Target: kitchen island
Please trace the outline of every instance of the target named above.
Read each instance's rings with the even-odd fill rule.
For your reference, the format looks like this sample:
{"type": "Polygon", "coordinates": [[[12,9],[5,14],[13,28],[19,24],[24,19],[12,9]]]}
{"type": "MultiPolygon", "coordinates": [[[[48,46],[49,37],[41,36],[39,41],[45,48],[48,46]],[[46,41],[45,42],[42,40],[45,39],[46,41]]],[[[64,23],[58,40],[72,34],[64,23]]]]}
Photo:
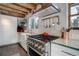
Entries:
{"type": "Polygon", "coordinates": [[[79,48],[77,46],[77,48],[71,45],[67,44],[66,44],[61,40],[63,39],[59,39],[57,40],[51,41],[51,50],[52,54],[51,52],[52,57],[53,55],[57,56],[55,55],[60,56],[79,56],[79,48]]]}

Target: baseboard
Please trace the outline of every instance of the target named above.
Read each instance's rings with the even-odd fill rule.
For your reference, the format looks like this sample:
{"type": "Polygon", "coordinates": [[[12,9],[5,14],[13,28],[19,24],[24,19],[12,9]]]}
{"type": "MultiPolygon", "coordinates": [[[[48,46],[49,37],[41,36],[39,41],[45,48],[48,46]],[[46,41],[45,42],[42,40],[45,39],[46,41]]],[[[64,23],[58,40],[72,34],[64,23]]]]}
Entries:
{"type": "Polygon", "coordinates": [[[16,42],[14,43],[2,45],[1,44],[0,48],[3,47],[14,45],[19,43],[20,42],[16,42]]]}

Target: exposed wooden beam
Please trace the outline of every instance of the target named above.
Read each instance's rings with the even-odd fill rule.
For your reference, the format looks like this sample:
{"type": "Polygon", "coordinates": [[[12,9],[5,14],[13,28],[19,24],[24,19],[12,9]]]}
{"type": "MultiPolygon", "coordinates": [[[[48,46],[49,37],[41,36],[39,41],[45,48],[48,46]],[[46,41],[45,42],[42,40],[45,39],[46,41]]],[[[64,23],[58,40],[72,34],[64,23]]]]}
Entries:
{"type": "Polygon", "coordinates": [[[20,11],[17,12],[16,10],[15,10],[8,8],[1,6],[0,7],[1,10],[5,10],[11,12],[17,13],[19,14],[26,15],[18,12],[20,11]]]}
{"type": "Polygon", "coordinates": [[[11,16],[18,16],[22,17],[26,15],[22,14],[21,14],[10,11],[6,10],[0,8],[0,13],[2,14],[3,13],[8,15],[8,14],[11,16]],[[12,15],[10,15],[10,14],[11,14],[12,15]]]}
{"type": "Polygon", "coordinates": [[[37,7],[33,4],[31,3],[16,3],[18,4],[14,3],[19,6],[27,9],[33,10],[37,7]]]}
{"type": "Polygon", "coordinates": [[[36,6],[41,3],[31,3],[36,6]]]}
{"type": "Polygon", "coordinates": [[[1,14],[10,16],[19,17],[23,18],[25,16],[17,14],[13,13],[1,12],[0,11],[1,14]]]}
{"type": "Polygon", "coordinates": [[[13,3],[9,5],[11,5],[11,6],[17,9],[21,10],[25,12],[30,12],[32,10],[29,10],[17,4],[13,3]]]}
{"type": "Polygon", "coordinates": [[[30,8],[26,8],[26,4],[25,6],[26,3],[12,3],[15,5],[26,9],[30,11],[32,10],[30,8]]]}
{"type": "Polygon", "coordinates": [[[24,17],[26,15],[22,15],[17,13],[8,13],[11,15],[20,17],[24,17]]]}
{"type": "Polygon", "coordinates": [[[9,4],[5,3],[0,3],[0,7],[1,6],[12,9],[18,11],[20,13],[25,14],[28,13],[21,10],[17,9],[13,7],[9,4]]]}

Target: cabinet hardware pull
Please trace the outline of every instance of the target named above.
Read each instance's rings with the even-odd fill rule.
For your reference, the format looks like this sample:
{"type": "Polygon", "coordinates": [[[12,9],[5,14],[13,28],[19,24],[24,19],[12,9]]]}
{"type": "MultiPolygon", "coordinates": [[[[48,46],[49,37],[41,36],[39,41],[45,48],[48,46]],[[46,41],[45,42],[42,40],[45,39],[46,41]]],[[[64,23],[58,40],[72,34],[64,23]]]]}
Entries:
{"type": "Polygon", "coordinates": [[[76,56],[68,52],[62,50],[62,52],[63,52],[69,55],[76,56]]]}

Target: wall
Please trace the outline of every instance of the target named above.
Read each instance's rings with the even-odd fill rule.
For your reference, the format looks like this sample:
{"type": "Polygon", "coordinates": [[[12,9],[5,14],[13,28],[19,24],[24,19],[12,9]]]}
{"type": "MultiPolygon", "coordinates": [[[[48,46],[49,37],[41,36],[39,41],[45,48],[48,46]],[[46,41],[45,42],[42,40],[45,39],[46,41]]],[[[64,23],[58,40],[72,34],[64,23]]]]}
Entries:
{"type": "MultiPolygon", "coordinates": [[[[50,17],[59,16],[59,20],[60,24],[58,25],[56,25],[53,27],[46,29],[43,27],[42,28],[42,32],[46,31],[51,35],[53,35],[60,36],[60,32],[63,26],[66,30],[67,26],[67,18],[68,20],[67,15],[68,17],[66,10],[67,12],[67,4],[63,3],[54,3],[54,5],[58,6],[61,10],[61,12],[54,14],[48,16],[43,18],[42,19],[50,17]]],[[[41,24],[41,26],[42,26],[42,25],[41,24]]]]}
{"type": "Polygon", "coordinates": [[[31,33],[31,28],[30,30],[29,25],[30,19],[29,18],[33,15],[30,13],[27,15],[26,15],[24,19],[28,20],[27,21],[27,32],[31,33]]]}
{"type": "Polygon", "coordinates": [[[73,46],[71,47],[79,48],[79,30],[71,30],[69,33],[69,40],[68,45],[73,46]]]}
{"type": "Polygon", "coordinates": [[[3,45],[11,44],[14,43],[18,42],[17,35],[17,19],[18,18],[9,16],[1,15],[0,16],[0,46],[3,45]]]}
{"type": "MultiPolygon", "coordinates": [[[[61,12],[59,13],[50,15],[46,17],[41,17],[39,16],[42,16],[43,12],[42,14],[40,13],[41,11],[35,15],[38,16],[40,17],[39,21],[39,28],[37,29],[32,29],[33,33],[35,33],[39,34],[45,31],[46,31],[51,35],[53,35],[60,36],[60,32],[62,27],[64,27],[66,30],[68,27],[68,4],[64,3],[54,3],[54,5],[58,6],[61,10],[61,12]],[[50,17],[54,17],[52,16],[59,16],[59,19],[60,25],[56,25],[56,27],[49,28],[47,29],[44,28],[43,25],[42,19],[50,17]]],[[[78,48],[79,46],[79,30],[74,30],[76,31],[72,30],[71,30],[69,34],[69,41],[65,42],[66,43],[70,44],[68,45],[70,46],[78,48]]],[[[64,42],[60,40],[58,40],[58,42],[63,44],[64,44],[64,42]],[[60,41],[61,42],[59,42],[59,41],[60,41]]],[[[35,16],[33,15],[29,16],[28,15],[29,19],[27,20],[31,19],[29,18],[35,16]]],[[[45,11],[46,14],[48,11],[45,11]]],[[[56,40],[55,42],[57,42],[56,40]]],[[[68,38],[67,37],[67,39],[68,39],[68,38]]]]}
{"type": "MultiPolygon", "coordinates": [[[[46,29],[42,27],[42,29],[41,32],[47,31],[50,35],[56,35],[56,36],[60,36],[60,32],[62,27],[64,27],[66,29],[68,28],[68,4],[62,3],[62,4],[60,3],[57,4],[55,3],[55,5],[57,5],[58,7],[61,8],[61,12],[57,14],[53,14],[53,15],[48,16],[44,18],[51,17],[58,15],[59,16],[59,22],[60,22],[60,25],[57,25],[55,28],[52,27],[52,28],[48,28],[48,29],[46,29]]],[[[79,48],[79,30],[72,30],[69,32],[69,40],[67,42],[69,46],[75,47],[75,48],[79,48]]],[[[58,40],[57,42],[64,44],[64,42],[62,40],[58,40]]],[[[45,19],[43,18],[43,19],[45,19]]],[[[40,28],[41,29],[41,28],[40,28]]],[[[67,38],[68,39],[68,38],[67,38]]],[[[66,43],[66,42],[65,43],[66,43]]]]}
{"type": "MultiPolygon", "coordinates": [[[[44,31],[47,31],[50,35],[54,35],[59,36],[60,35],[60,31],[63,26],[66,30],[68,27],[68,4],[62,3],[64,4],[59,4],[61,3],[57,4],[54,5],[56,5],[60,8],[62,9],[60,13],[56,14],[54,14],[46,17],[56,16],[57,14],[59,17],[60,25],[56,26],[56,28],[54,28],[46,29],[42,27],[43,30],[42,29],[42,33],[44,31]]],[[[69,40],[67,41],[68,45],[76,48],[79,48],[79,30],[71,30],[69,33],[69,40]]],[[[64,44],[65,43],[61,40],[59,40],[56,42],[62,43],[64,44]],[[62,42],[60,42],[60,41],[61,41],[62,42]]],[[[68,38],[67,37],[67,39],[68,39],[68,38]]]]}
{"type": "MultiPolygon", "coordinates": [[[[59,13],[50,15],[46,17],[41,17],[45,14],[42,13],[50,14],[49,13],[54,11],[50,10],[51,8],[46,10],[46,9],[42,11],[38,12],[35,14],[34,15],[28,14],[25,18],[29,20],[34,17],[34,16],[38,16],[39,18],[39,24],[38,29],[31,29],[30,27],[29,31],[34,34],[39,34],[45,31],[47,31],[50,35],[54,35],[59,36],[60,34],[61,29],[62,27],[67,28],[68,24],[67,26],[68,21],[67,23],[68,16],[66,10],[67,12],[67,4],[63,3],[52,3],[61,9],[61,12],[59,13]],[[53,17],[54,16],[59,16],[59,19],[60,25],[56,25],[55,27],[49,28],[47,29],[43,27],[43,24],[42,19],[49,17],[53,17]],[[45,12],[44,13],[44,11],[45,11],[45,12]]],[[[31,21],[29,21],[29,22],[30,22],[31,21]]]]}
{"type": "MultiPolygon", "coordinates": [[[[25,16],[25,20],[26,19],[28,23],[27,32],[29,32],[31,34],[40,34],[41,32],[40,25],[41,21],[40,23],[40,19],[39,15],[35,15],[31,13],[29,13],[29,14],[25,16]],[[35,18],[35,17],[39,17],[39,22],[37,30],[36,28],[32,29],[34,28],[30,28],[30,24],[31,20],[35,18]]],[[[36,14],[38,14],[37,12],[36,14]]]]}
{"type": "MultiPolygon", "coordinates": [[[[66,29],[68,28],[68,4],[65,3],[52,3],[61,9],[61,12],[60,13],[50,15],[46,17],[42,17],[42,15],[43,14],[42,11],[41,11],[35,14],[35,15],[32,15],[30,14],[30,16],[29,15],[26,18],[28,18],[28,21],[32,17],[33,18],[34,16],[38,16],[40,19],[39,19],[39,27],[37,31],[36,30],[33,30],[33,33],[39,32],[38,33],[41,33],[45,31],[49,32],[50,35],[60,35],[61,28],[64,27],[66,29]],[[48,29],[46,29],[43,27],[43,24],[42,24],[43,22],[42,22],[42,19],[44,19],[44,18],[53,17],[53,16],[59,16],[59,22],[60,22],[60,25],[56,25],[56,27],[48,28],[48,29]],[[42,13],[42,14],[41,13],[42,13]]],[[[78,39],[78,31],[73,31],[73,30],[70,32],[70,39],[75,39],[75,37],[76,37],[76,39],[78,39]],[[74,37],[74,36],[76,36],[74,37]]],[[[48,13],[48,11],[45,11],[45,13],[48,13]]]]}

